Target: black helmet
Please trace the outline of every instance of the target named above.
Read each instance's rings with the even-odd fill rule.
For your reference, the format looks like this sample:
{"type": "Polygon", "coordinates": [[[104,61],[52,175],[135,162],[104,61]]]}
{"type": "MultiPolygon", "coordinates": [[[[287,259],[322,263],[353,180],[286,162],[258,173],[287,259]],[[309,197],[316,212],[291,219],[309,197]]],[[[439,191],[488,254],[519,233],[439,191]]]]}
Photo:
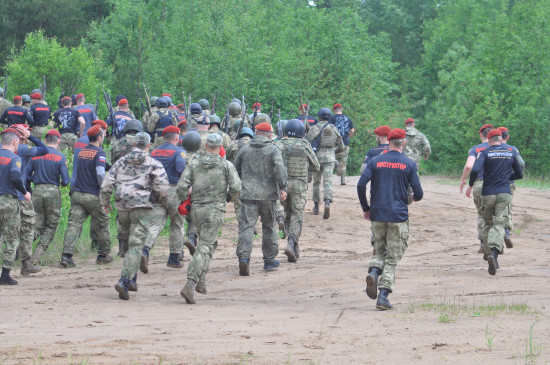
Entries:
{"type": "Polygon", "coordinates": [[[286,124],[285,129],[286,133],[289,137],[300,138],[304,137],[305,133],[305,127],[301,120],[296,119],[292,119],[286,124]]]}
{"type": "Polygon", "coordinates": [[[203,110],[208,109],[210,109],[210,105],[208,101],[209,100],[204,99],[200,99],[198,102],[198,103],[201,107],[203,110]]]}
{"type": "Polygon", "coordinates": [[[201,114],[202,112],[202,108],[200,104],[198,103],[192,103],[190,106],[190,114],[201,114]]]}
{"type": "Polygon", "coordinates": [[[221,126],[221,119],[216,115],[210,115],[209,117],[211,126],[213,124],[218,124],[216,125],[221,126]]]}
{"type": "Polygon", "coordinates": [[[163,97],[159,97],[156,102],[156,106],[159,108],[165,108],[169,106],[169,103],[167,99],[163,97]]]}
{"type": "Polygon", "coordinates": [[[28,103],[32,102],[31,101],[31,97],[29,95],[25,94],[23,94],[22,96],[21,94],[23,104],[28,103]]]}
{"type": "Polygon", "coordinates": [[[124,133],[127,133],[131,131],[139,132],[143,132],[143,127],[142,123],[139,120],[133,119],[127,122],[124,127],[123,130],[124,133]]]}
{"type": "Polygon", "coordinates": [[[195,152],[199,150],[201,146],[201,136],[198,132],[194,131],[190,131],[185,134],[182,140],[182,146],[187,152],[191,152],[191,153],[195,152]]]}
{"type": "Polygon", "coordinates": [[[318,116],[319,118],[324,120],[327,119],[327,120],[331,118],[332,114],[331,110],[328,108],[321,108],[318,113],[318,116]]]}
{"type": "Polygon", "coordinates": [[[247,127],[243,127],[241,130],[241,135],[240,133],[239,138],[241,138],[245,136],[249,136],[250,138],[254,138],[254,134],[252,130],[253,129],[251,129],[247,127]]]}

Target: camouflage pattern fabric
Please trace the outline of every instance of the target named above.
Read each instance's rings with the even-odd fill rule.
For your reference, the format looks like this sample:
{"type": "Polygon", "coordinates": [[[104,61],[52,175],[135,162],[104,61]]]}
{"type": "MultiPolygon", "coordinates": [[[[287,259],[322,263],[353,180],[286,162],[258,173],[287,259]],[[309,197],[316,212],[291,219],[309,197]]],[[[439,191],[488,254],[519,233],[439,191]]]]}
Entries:
{"type": "Polygon", "coordinates": [[[68,149],[72,151],[74,150],[74,146],[78,138],[75,134],[71,133],[65,133],[63,134],[62,134],[60,139],[61,141],[58,150],[61,151],[68,149]]]}
{"type": "Polygon", "coordinates": [[[513,228],[512,209],[512,201],[514,193],[516,189],[515,183],[511,183],[510,186],[511,193],[512,197],[508,211],[508,214],[505,228],[512,230],[513,228]]]}
{"type": "Polygon", "coordinates": [[[110,196],[113,190],[115,191],[115,206],[118,211],[126,211],[137,208],[141,208],[152,209],[152,204],[151,200],[164,204],[169,186],[166,172],[162,164],[148,155],[147,153],[136,148],[134,148],[129,154],[115,163],[106,175],[100,190],[99,196],[103,207],[110,204],[110,196]]]}
{"type": "Polygon", "coordinates": [[[348,158],[349,156],[350,146],[348,145],[349,146],[344,146],[344,149],[340,152],[336,154],[336,159],[339,163],[338,174],[341,175],[346,175],[348,158]]]}
{"type": "Polygon", "coordinates": [[[0,97],[0,115],[2,115],[6,109],[12,106],[13,106],[12,103],[4,98],[0,97]]]}
{"type": "Polygon", "coordinates": [[[112,144],[111,151],[111,161],[113,164],[117,161],[122,157],[129,153],[134,147],[133,145],[134,135],[130,134],[125,134],[121,139],[117,140],[112,144]]]}
{"type": "Polygon", "coordinates": [[[61,194],[58,186],[50,184],[38,184],[40,185],[35,185],[32,196],[32,200],[36,214],[35,219],[35,237],[40,239],[36,245],[42,247],[45,252],[47,250],[55,235],[58,225],[60,217],[61,202],[61,194]]]}
{"type": "Polygon", "coordinates": [[[330,200],[331,203],[333,197],[332,184],[332,176],[334,168],[334,163],[320,163],[320,171],[313,173],[313,201],[317,203],[321,201],[320,198],[320,192],[321,178],[323,183],[323,201],[330,200]]]}
{"type": "Polygon", "coordinates": [[[14,267],[14,263],[17,249],[19,245],[20,214],[18,201],[15,196],[8,194],[0,195],[0,236],[4,242],[3,261],[2,267],[11,271],[14,267]]]}
{"type": "Polygon", "coordinates": [[[395,271],[397,266],[404,254],[408,246],[409,230],[409,220],[402,222],[386,222],[372,221],[371,223],[375,238],[375,247],[376,253],[373,255],[369,264],[369,268],[376,267],[380,269],[382,273],[378,281],[378,288],[388,289],[391,293],[394,289],[395,283],[395,271]]]}
{"type": "Polygon", "coordinates": [[[149,212],[147,219],[148,222],[146,226],[148,233],[146,238],[144,242],[144,247],[153,248],[156,241],[160,235],[166,224],[167,218],[168,216],[164,205],[158,204],[154,204],[152,209],[149,212]]]}
{"type": "Polygon", "coordinates": [[[35,215],[36,215],[32,201],[28,202],[25,200],[19,200],[20,214],[20,221],[19,250],[22,261],[27,260],[31,258],[32,254],[32,245],[34,240],[35,220],[35,215]]]}
{"type": "MultiPolygon", "coordinates": [[[[31,131],[31,135],[39,139],[41,139],[43,138],[45,133],[46,133],[47,127],[45,126],[35,126],[31,131]]],[[[73,145],[74,147],[74,144],[73,145]]]]}
{"type": "Polygon", "coordinates": [[[431,153],[431,149],[430,144],[426,136],[415,128],[411,126],[407,126],[409,127],[405,127],[406,135],[406,145],[404,146],[403,153],[408,157],[412,159],[416,164],[418,169],[421,159],[425,158],[427,159],[431,153]]]}
{"type": "Polygon", "coordinates": [[[512,200],[512,194],[503,193],[502,194],[490,195],[481,197],[482,205],[482,214],[484,219],[483,236],[483,249],[486,254],[491,254],[491,248],[497,248],[502,253],[505,231],[505,226],[508,219],[509,210],[512,200]]]}
{"type": "Polygon", "coordinates": [[[276,213],[275,200],[249,200],[241,199],[242,206],[239,222],[239,233],[236,254],[239,259],[250,259],[252,248],[253,235],[255,226],[259,217],[261,218],[262,226],[262,251],[264,260],[272,260],[278,255],[278,229],[276,226],[276,213]]]}
{"type": "Polygon", "coordinates": [[[222,137],[222,144],[225,150],[226,149],[227,149],[229,145],[232,141],[230,136],[222,131],[216,126],[218,125],[214,125],[209,129],[209,133],[219,133],[222,137]]]}
{"type": "Polygon", "coordinates": [[[98,250],[98,255],[109,255],[111,246],[109,227],[110,223],[109,215],[104,212],[97,196],[90,194],[77,191],[71,192],[71,207],[69,213],[67,228],[64,239],[63,254],[73,255],[75,246],[77,239],[81,236],[82,226],[86,219],[90,216],[92,220],[91,227],[95,227],[97,236],[98,250]]]}
{"type": "Polygon", "coordinates": [[[481,241],[483,240],[483,234],[484,220],[482,212],[482,207],[481,196],[483,183],[483,179],[476,179],[473,186],[473,197],[474,203],[476,207],[477,213],[477,222],[478,240],[481,241]]]}
{"type": "Polygon", "coordinates": [[[228,161],[234,162],[234,160],[237,154],[243,146],[249,143],[252,139],[252,138],[248,136],[245,136],[238,140],[232,141],[226,149],[226,157],[228,161]]]}
{"type": "Polygon", "coordinates": [[[125,256],[123,261],[121,275],[129,279],[132,279],[139,269],[143,244],[147,236],[148,232],[147,226],[149,221],[148,219],[150,211],[150,209],[142,208],[137,208],[127,211],[119,211],[119,220],[124,232],[128,237],[128,251],[125,256]]]}
{"type": "MultiPolygon", "coordinates": [[[[319,163],[332,163],[333,168],[336,160],[335,153],[336,151],[341,152],[344,148],[343,140],[341,136],[334,125],[330,124],[323,129],[322,136],[320,139],[319,146],[315,153],[319,163]]],[[[320,123],[313,125],[307,134],[306,138],[310,143],[316,139],[324,125],[328,123],[328,121],[319,121],[320,123]]]]}

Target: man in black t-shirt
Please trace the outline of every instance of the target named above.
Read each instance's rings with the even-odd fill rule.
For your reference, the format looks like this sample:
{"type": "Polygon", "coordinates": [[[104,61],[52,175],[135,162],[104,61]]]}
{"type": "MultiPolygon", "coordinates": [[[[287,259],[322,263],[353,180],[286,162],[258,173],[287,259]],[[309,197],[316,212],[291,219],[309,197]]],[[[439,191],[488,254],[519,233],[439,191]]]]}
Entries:
{"type": "Polygon", "coordinates": [[[478,177],[479,172],[483,171],[483,183],[481,195],[482,212],[484,223],[482,234],[482,247],[484,251],[484,258],[489,262],[488,271],[490,275],[495,275],[499,267],[497,259],[500,252],[502,253],[508,210],[512,199],[510,187],[510,180],[517,180],[523,178],[523,171],[515,154],[506,147],[501,145],[502,141],[502,130],[494,129],[489,132],[487,137],[490,146],[480,152],[470,174],[469,185],[466,191],[466,196],[470,197],[472,192],[474,183],[478,177]]]}
{"type": "Polygon", "coordinates": [[[57,110],[54,114],[53,120],[61,135],[61,141],[58,150],[73,149],[76,141],[82,134],[85,126],[85,121],[84,119],[77,110],[72,109],[72,99],[66,95],[61,102],[62,108],[57,110]]]}
{"type": "Polygon", "coordinates": [[[85,121],[85,125],[84,129],[80,135],[85,135],[88,129],[92,127],[92,122],[98,119],[96,114],[95,107],[90,104],[85,104],[86,99],[84,94],[80,93],[76,95],[76,105],[74,109],[79,111],[80,115],[82,116],[85,121]]]}
{"type": "Polygon", "coordinates": [[[15,124],[25,124],[32,125],[34,121],[32,116],[26,109],[22,107],[22,97],[18,95],[13,98],[14,105],[6,109],[0,117],[0,125],[9,127],[15,124]]]}
{"type": "Polygon", "coordinates": [[[104,264],[112,262],[113,258],[109,255],[111,246],[109,229],[110,223],[109,215],[104,212],[99,201],[99,191],[105,175],[106,155],[101,147],[104,139],[103,131],[99,125],[95,125],[87,131],[90,143],[78,153],[77,175],[76,182],[71,188],[71,206],[64,241],[63,252],[60,264],[64,267],[76,266],[72,258],[76,242],[80,234],[84,222],[90,215],[92,220],[91,226],[97,227],[98,251],[97,264],[104,264]]]}
{"type": "Polygon", "coordinates": [[[336,154],[336,159],[338,162],[337,175],[341,177],[341,185],[345,185],[346,167],[349,154],[350,146],[350,139],[353,135],[355,131],[354,126],[351,120],[348,116],[344,115],[342,111],[344,109],[340,103],[336,103],[333,107],[333,114],[330,120],[330,123],[334,124],[341,136],[344,144],[344,148],[342,152],[336,154]]]}
{"type": "Polygon", "coordinates": [[[377,299],[377,289],[380,288],[376,308],[384,310],[393,308],[386,296],[393,291],[395,283],[395,270],[408,245],[409,230],[408,199],[408,188],[412,187],[415,202],[421,200],[423,196],[423,192],[419,179],[415,162],[401,153],[406,143],[406,132],[401,129],[393,129],[389,135],[389,151],[369,160],[366,168],[362,174],[357,185],[358,196],[364,213],[364,218],[371,221],[372,227],[375,237],[375,247],[376,251],[369,264],[369,274],[366,279],[367,283],[367,295],[372,299],[377,299]],[[369,206],[366,196],[366,185],[371,180],[371,205],[369,206]]]}
{"type": "Polygon", "coordinates": [[[41,101],[42,97],[41,93],[33,93],[30,95],[31,99],[31,105],[29,109],[29,113],[33,116],[34,122],[31,126],[33,127],[31,134],[35,137],[40,139],[43,137],[50,120],[52,117],[52,112],[50,107],[41,101]]]}
{"type": "MultiPolygon", "coordinates": [[[[118,103],[119,110],[115,112],[112,116],[110,115],[106,121],[107,125],[112,127],[112,134],[116,139],[120,139],[123,135],[124,128],[127,122],[131,120],[136,119],[129,113],[129,105],[127,99],[120,99],[118,103]]],[[[111,141],[112,144],[115,141],[111,141]]]]}
{"type": "Polygon", "coordinates": [[[376,140],[378,144],[376,147],[370,149],[367,154],[360,170],[361,175],[362,174],[367,165],[368,161],[373,158],[389,150],[389,145],[387,140],[388,136],[391,131],[391,127],[383,125],[385,126],[380,126],[375,129],[374,132],[376,136],[376,140]]]}

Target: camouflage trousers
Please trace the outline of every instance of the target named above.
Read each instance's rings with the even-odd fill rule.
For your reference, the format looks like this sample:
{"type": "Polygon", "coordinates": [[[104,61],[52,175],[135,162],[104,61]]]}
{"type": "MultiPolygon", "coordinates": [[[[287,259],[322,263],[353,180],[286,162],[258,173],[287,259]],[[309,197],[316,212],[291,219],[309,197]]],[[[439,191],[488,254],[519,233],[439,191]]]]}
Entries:
{"type": "Polygon", "coordinates": [[[345,146],[343,150],[340,152],[336,154],[336,159],[339,163],[338,171],[339,177],[340,175],[344,175],[346,174],[347,162],[349,156],[350,146],[345,146]]]}
{"type": "Polygon", "coordinates": [[[276,228],[276,200],[270,200],[262,201],[256,200],[241,200],[242,204],[239,225],[239,233],[236,254],[239,259],[249,259],[252,251],[252,244],[255,224],[260,216],[262,223],[262,248],[264,260],[272,260],[278,255],[278,228],[276,228]]]}
{"type": "Polygon", "coordinates": [[[323,201],[329,200],[332,202],[333,195],[332,190],[332,176],[334,168],[334,162],[327,163],[320,163],[320,171],[313,173],[313,201],[317,203],[321,201],[320,198],[320,192],[321,178],[323,181],[324,196],[323,201]]]}
{"type": "Polygon", "coordinates": [[[151,210],[144,208],[138,208],[128,211],[118,211],[118,215],[120,223],[123,228],[124,234],[128,237],[129,247],[128,251],[125,256],[123,262],[121,275],[129,279],[132,279],[139,269],[143,244],[148,234],[148,227],[151,210]]]}
{"type": "Polygon", "coordinates": [[[240,219],[240,215],[242,204],[239,198],[237,198],[233,201],[234,205],[235,213],[238,223],[240,219]]]}
{"type": "Polygon", "coordinates": [[[35,215],[36,215],[32,201],[28,202],[25,200],[19,200],[20,216],[19,250],[20,256],[22,261],[30,259],[32,255],[32,245],[34,240],[35,220],[35,215]]]}
{"type": "MultiPolygon", "coordinates": [[[[506,228],[510,230],[514,229],[513,228],[512,209],[512,200],[511,198],[510,203],[506,224],[506,228]]],[[[513,198],[516,188],[515,183],[511,183],[510,186],[511,194],[512,198],[513,198]]]]}
{"type": "Polygon", "coordinates": [[[91,223],[90,228],[95,227],[97,233],[98,251],[98,255],[109,255],[111,246],[110,237],[110,220],[109,215],[104,212],[99,201],[99,197],[94,195],[77,191],[71,192],[71,207],[69,213],[67,228],[64,238],[63,254],[73,255],[77,240],[81,234],[83,224],[90,215],[91,217],[91,223]]]}
{"type": "Polygon", "coordinates": [[[482,196],[482,212],[484,220],[483,235],[483,243],[482,245],[485,253],[490,254],[492,248],[496,248],[501,252],[502,252],[505,233],[505,227],[508,219],[509,209],[511,205],[512,198],[511,194],[504,193],[494,195],[482,196]]]}
{"type": "Polygon", "coordinates": [[[375,236],[375,248],[376,252],[371,259],[369,264],[369,268],[375,267],[379,268],[382,272],[378,282],[378,287],[386,289],[392,292],[395,286],[395,270],[403,255],[408,246],[409,230],[409,220],[402,222],[386,222],[372,221],[371,226],[375,236]]]}
{"type": "Polygon", "coordinates": [[[168,196],[165,206],[159,205],[155,205],[150,214],[147,237],[145,241],[145,246],[151,248],[164,228],[167,218],[170,217],[170,228],[169,243],[170,253],[181,253],[183,249],[184,236],[185,232],[184,217],[178,213],[178,207],[180,203],[176,193],[176,186],[171,185],[168,191],[168,196]]]}
{"type": "Polygon", "coordinates": [[[473,197],[474,203],[476,207],[478,215],[477,216],[477,222],[478,240],[481,241],[483,240],[483,234],[484,220],[482,212],[482,208],[481,195],[483,183],[483,179],[476,179],[473,186],[473,197]]]}
{"type": "Polygon", "coordinates": [[[218,244],[217,238],[224,221],[224,212],[213,207],[205,206],[192,205],[190,214],[200,236],[200,240],[193,255],[190,260],[187,272],[187,278],[197,282],[206,275],[209,270],[211,260],[217,248],[218,244]]]}
{"type": "Polygon", "coordinates": [[[288,238],[293,238],[295,242],[299,242],[299,238],[301,233],[306,200],[307,185],[304,181],[296,179],[289,179],[287,187],[287,198],[283,202],[285,217],[285,226],[287,230],[288,238]]]}
{"type": "Polygon", "coordinates": [[[41,139],[43,138],[45,133],[46,133],[47,126],[35,126],[31,131],[31,135],[39,139],[41,139]]]}
{"type": "Polygon", "coordinates": [[[58,225],[60,217],[61,201],[61,194],[58,186],[51,184],[40,184],[35,186],[32,196],[32,200],[36,214],[35,221],[36,225],[34,234],[35,238],[39,238],[38,246],[42,247],[45,252],[47,250],[55,235],[58,225]]]}
{"type": "Polygon", "coordinates": [[[1,267],[9,270],[13,269],[17,249],[19,245],[20,214],[18,201],[16,197],[10,194],[0,194],[0,239],[4,242],[3,263],[1,267]]]}
{"type": "Polygon", "coordinates": [[[74,146],[78,138],[75,134],[71,133],[65,133],[61,135],[59,148],[57,150],[62,151],[66,149],[70,149],[72,151],[74,150],[74,146]]]}

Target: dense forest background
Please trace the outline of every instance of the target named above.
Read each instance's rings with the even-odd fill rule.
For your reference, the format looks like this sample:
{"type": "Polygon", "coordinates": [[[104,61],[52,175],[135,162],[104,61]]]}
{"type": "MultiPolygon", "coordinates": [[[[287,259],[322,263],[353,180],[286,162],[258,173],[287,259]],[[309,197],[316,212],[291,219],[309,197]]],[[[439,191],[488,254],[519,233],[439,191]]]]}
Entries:
{"type": "MultiPolygon", "coordinates": [[[[518,147],[526,162],[528,174],[545,176],[550,168],[550,118],[550,0],[248,0],[236,2],[227,0],[86,0],[68,4],[59,0],[40,2],[22,0],[0,2],[0,66],[8,77],[8,97],[25,93],[39,86],[45,74],[48,86],[46,100],[54,105],[61,92],[84,92],[89,102],[95,103],[101,80],[113,95],[126,94],[136,115],[140,113],[137,90],[144,82],[155,96],[169,91],[179,103],[183,91],[197,100],[218,93],[218,115],[222,112],[232,93],[239,98],[243,93],[251,104],[257,98],[269,112],[273,98],[284,119],[297,116],[300,91],[314,111],[339,101],[355,123],[357,134],[352,140],[351,169],[357,171],[366,153],[375,143],[372,132],[376,126],[384,124],[400,128],[407,117],[415,118],[419,129],[431,140],[433,153],[421,170],[437,173],[458,174],[464,164],[468,147],[479,143],[478,128],[485,123],[508,127],[511,135],[510,143],[518,147]]],[[[106,107],[101,99],[99,116],[106,117],[106,107]]]]}

